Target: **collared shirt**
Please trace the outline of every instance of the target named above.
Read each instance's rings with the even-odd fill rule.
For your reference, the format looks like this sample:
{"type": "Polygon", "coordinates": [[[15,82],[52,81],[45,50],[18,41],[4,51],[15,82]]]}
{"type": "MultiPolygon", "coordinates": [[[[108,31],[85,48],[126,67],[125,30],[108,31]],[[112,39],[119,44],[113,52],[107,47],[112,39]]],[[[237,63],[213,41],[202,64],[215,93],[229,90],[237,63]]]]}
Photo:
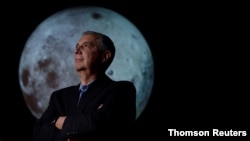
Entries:
{"type": "Polygon", "coordinates": [[[95,80],[92,81],[86,85],[84,85],[80,84],[79,88],[80,96],[79,94],[78,105],[82,96],[88,89],[89,85],[93,83],[95,80]]]}

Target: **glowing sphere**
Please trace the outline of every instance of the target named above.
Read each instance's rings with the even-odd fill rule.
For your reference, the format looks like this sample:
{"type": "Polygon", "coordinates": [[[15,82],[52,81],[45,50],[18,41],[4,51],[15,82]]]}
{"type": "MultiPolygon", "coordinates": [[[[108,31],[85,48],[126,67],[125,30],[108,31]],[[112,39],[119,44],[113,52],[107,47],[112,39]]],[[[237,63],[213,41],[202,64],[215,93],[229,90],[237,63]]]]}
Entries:
{"type": "Polygon", "coordinates": [[[29,37],[25,45],[21,55],[19,67],[19,80],[24,99],[31,112],[36,118],[40,117],[47,107],[51,93],[55,90],[72,85],[77,85],[80,81],[74,67],[73,57],[74,53],[75,45],[83,32],[87,30],[93,30],[104,33],[111,37],[116,47],[116,54],[113,62],[106,72],[106,74],[114,80],[128,80],[133,82],[136,87],[137,93],[136,97],[137,117],[138,118],[149,100],[153,85],[154,79],[154,65],[152,55],[149,46],[141,33],[130,21],[121,15],[111,10],[99,7],[75,7],[60,11],[52,15],[39,24],[29,37]]]}

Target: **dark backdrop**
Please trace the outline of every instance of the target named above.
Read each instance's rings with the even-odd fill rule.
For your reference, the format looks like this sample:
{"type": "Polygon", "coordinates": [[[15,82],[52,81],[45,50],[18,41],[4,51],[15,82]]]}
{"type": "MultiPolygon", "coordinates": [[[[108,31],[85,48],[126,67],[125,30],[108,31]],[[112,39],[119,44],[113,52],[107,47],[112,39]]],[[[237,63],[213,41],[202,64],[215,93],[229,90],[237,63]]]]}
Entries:
{"type": "Polygon", "coordinates": [[[191,3],[149,2],[108,1],[104,2],[88,1],[77,2],[71,1],[50,2],[40,1],[20,4],[10,3],[1,6],[8,9],[1,11],[4,16],[2,22],[2,51],[1,60],[2,80],[1,105],[0,134],[5,141],[11,141],[15,139],[30,141],[32,134],[32,130],[35,119],[31,113],[27,108],[19,86],[18,74],[19,60],[22,50],[26,41],[37,25],[49,16],[59,11],[72,6],[82,6],[91,5],[104,7],[117,12],[124,16],[134,24],[141,31],[151,48],[155,65],[155,81],[152,94],[149,103],[142,114],[137,121],[135,138],[139,139],[152,137],[156,140],[169,136],[167,129],[174,128],[181,130],[210,130],[214,128],[218,128],[222,130],[247,130],[247,123],[249,107],[249,102],[247,98],[249,83],[247,67],[249,64],[249,58],[246,51],[245,36],[241,36],[244,31],[245,18],[241,16],[246,11],[232,4],[191,3]]]}

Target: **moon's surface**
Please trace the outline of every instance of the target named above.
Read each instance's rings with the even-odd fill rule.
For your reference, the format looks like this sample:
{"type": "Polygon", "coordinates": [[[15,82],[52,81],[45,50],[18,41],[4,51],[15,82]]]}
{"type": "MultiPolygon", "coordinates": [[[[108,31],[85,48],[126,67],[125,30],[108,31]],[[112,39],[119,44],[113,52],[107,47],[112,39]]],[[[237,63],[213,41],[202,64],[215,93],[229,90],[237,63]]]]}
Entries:
{"type": "Polygon", "coordinates": [[[106,72],[106,74],[114,80],[128,80],[133,82],[137,91],[136,99],[137,113],[137,119],[146,106],[150,97],[154,81],[154,64],[150,48],[140,31],[127,19],[121,15],[111,10],[100,7],[75,7],[60,11],[50,16],[38,25],[28,39],[23,49],[20,60],[19,69],[19,80],[24,99],[31,113],[37,118],[39,118],[48,106],[49,98],[54,90],[69,86],[78,84],[80,81],[76,72],[75,73],[73,58],[75,46],[82,33],[87,30],[94,30],[109,35],[114,42],[116,49],[116,54],[113,62],[106,72]]]}

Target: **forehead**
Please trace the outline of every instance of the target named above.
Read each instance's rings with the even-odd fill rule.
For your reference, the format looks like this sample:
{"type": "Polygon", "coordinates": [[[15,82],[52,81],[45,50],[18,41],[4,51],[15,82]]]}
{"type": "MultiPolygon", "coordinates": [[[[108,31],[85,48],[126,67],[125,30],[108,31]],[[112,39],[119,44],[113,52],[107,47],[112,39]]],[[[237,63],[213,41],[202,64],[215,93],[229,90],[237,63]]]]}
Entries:
{"type": "Polygon", "coordinates": [[[97,38],[99,37],[91,34],[86,34],[88,35],[82,35],[84,36],[80,37],[79,41],[77,42],[75,47],[78,48],[88,47],[90,50],[90,48],[93,49],[95,48],[98,49],[98,45],[97,41],[98,43],[97,38]]]}
{"type": "Polygon", "coordinates": [[[81,44],[87,42],[92,42],[92,43],[96,41],[97,38],[98,37],[92,34],[87,34],[85,35],[84,35],[79,39],[78,44],[81,44]]]}

